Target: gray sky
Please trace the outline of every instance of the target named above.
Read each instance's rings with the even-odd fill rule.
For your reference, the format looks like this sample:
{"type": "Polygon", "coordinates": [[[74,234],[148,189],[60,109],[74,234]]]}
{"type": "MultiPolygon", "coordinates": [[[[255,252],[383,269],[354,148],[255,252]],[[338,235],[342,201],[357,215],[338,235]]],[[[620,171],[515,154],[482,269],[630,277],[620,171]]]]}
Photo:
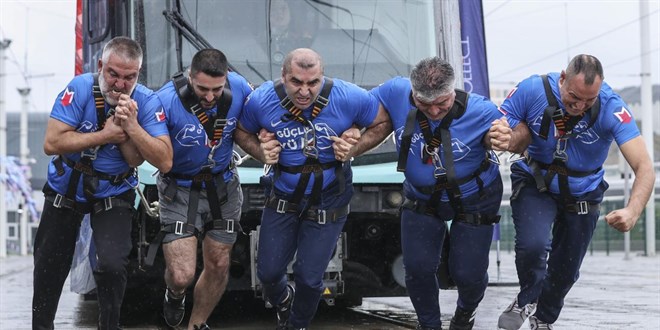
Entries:
{"type": "MultiPolygon", "coordinates": [[[[544,73],[562,70],[572,56],[581,53],[589,53],[598,56],[603,63],[606,81],[616,89],[640,84],[640,13],[638,0],[484,0],[488,63],[491,83],[505,86],[512,85],[534,73],[544,73]]],[[[75,0],[0,0],[0,39],[12,39],[5,64],[6,74],[3,86],[6,111],[12,112],[21,110],[21,99],[16,89],[31,86],[30,111],[49,111],[58,92],[62,90],[74,74],[74,52],[75,0]]],[[[643,0],[649,4],[651,38],[650,53],[652,65],[652,80],[654,84],[660,84],[660,0],[643,0]]]]}

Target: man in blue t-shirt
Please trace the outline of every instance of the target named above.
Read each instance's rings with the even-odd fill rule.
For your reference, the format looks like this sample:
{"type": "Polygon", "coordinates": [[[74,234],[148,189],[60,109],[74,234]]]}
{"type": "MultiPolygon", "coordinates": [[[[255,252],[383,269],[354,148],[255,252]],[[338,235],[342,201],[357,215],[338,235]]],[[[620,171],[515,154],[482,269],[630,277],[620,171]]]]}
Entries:
{"type": "Polygon", "coordinates": [[[499,221],[498,212],[503,191],[501,179],[495,156],[488,152],[490,141],[488,134],[492,122],[502,117],[495,104],[481,96],[454,89],[454,70],[449,63],[437,56],[421,60],[412,70],[410,78],[396,77],[371,90],[388,112],[392,121],[399,158],[398,170],[405,173],[404,189],[405,197],[401,213],[401,239],[406,286],[418,318],[419,329],[442,329],[438,292],[440,286],[436,278],[441,260],[441,253],[446,256],[445,248],[449,248],[448,261],[449,273],[458,289],[457,305],[449,329],[471,329],[474,324],[476,309],[483,298],[488,282],[487,270],[494,223],[499,221]],[[448,220],[452,220],[450,242],[446,236],[448,220]]]}
{"type": "Polygon", "coordinates": [[[218,49],[202,49],[194,55],[187,75],[176,75],[156,93],[163,105],[174,153],[172,171],[158,176],[160,215],[163,228],[161,236],[166,264],[165,274],[166,290],[163,308],[163,316],[168,326],[175,327],[181,323],[185,315],[185,300],[186,288],[193,282],[196,270],[198,240],[202,240],[203,268],[194,290],[194,302],[187,329],[208,329],[206,321],[220,299],[227,285],[231,251],[240,230],[241,207],[243,198],[238,175],[233,159],[234,133],[245,99],[253,89],[244,78],[233,72],[228,72],[228,62],[226,56],[218,49]]]}
{"type": "Polygon", "coordinates": [[[604,171],[602,167],[612,142],[616,142],[635,174],[635,178],[629,202],[624,208],[612,211],[605,216],[605,222],[623,233],[632,229],[648,201],[655,179],[652,163],[632,115],[624,101],[603,80],[603,68],[598,59],[590,55],[578,55],[570,61],[566,70],[541,76],[534,75],[520,82],[513,90],[501,106],[507,120],[495,123],[492,129],[495,137],[500,129],[508,130],[508,125],[512,126],[511,140],[503,143],[492,142],[495,149],[521,153],[527,147],[525,160],[513,164],[511,168],[512,191],[511,202],[513,219],[516,231],[516,266],[521,289],[512,303],[500,316],[498,326],[504,329],[518,329],[529,316],[531,328],[550,328],[557,319],[563,306],[565,297],[579,277],[579,270],[595,229],[600,213],[599,207],[608,184],[603,179],[604,171]]]}
{"type": "Polygon", "coordinates": [[[264,181],[270,181],[266,188],[267,196],[260,227],[257,274],[263,285],[265,298],[277,309],[278,329],[296,329],[308,327],[314,315],[322,294],[323,277],[348,214],[348,205],[353,194],[351,169],[348,159],[373,147],[384,139],[390,131],[389,118],[376,99],[366,91],[353,84],[341,80],[324,77],[322,60],[314,50],[302,48],[291,52],[284,58],[281,80],[264,83],[251,94],[247,101],[238,127],[236,141],[241,148],[262,162],[275,165],[264,181]],[[297,258],[293,266],[295,288],[287,285],[286,270],[295,253],[297,258]],[[263,127],[278,140],[265,141],[263,134],[256,135],[263,127]],[[362,141],[361,148],[352,148],[358,138],[362,141]],[[361,135],[355,126],[368,128],[361,135]]]}
{"type": "Polygon", "coordinates": [[[72,262],[77,235],[84,214],[90,213],[97,262],[93,272],[97,287],[99,310],[99,329],[117,329],[127,276],[126,266],[131,248],[131,225],[135,195],[134,187],[138,184],[135,168],[146,159],[161,171],[168,172],[172,165],[172,150],[165,122],[159,118],[162,108],[157,96],[149,89],[137,83],[142,60],[142,50],[138,43],[126,37],[117,37],[105,44],[96,74],[83,74],[75,77],[58,96],[52,110],[45,135],[44,150],[47,155],[56,155],[49,164],[47,183],[44,188],[45,200],[44,208],[34,242],[34,262],[33,329],[52,329],[59,299],[72,262]]]}

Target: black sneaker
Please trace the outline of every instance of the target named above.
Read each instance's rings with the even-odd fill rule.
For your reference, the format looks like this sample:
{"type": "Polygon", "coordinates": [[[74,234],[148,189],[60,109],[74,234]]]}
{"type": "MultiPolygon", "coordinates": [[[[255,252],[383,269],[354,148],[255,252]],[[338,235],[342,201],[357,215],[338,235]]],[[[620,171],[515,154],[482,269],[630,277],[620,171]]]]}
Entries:
{"type": "Polygon", "coordinates": [[[194,325],[194,330],[211,330],[211,328],[205,323],[203,323],[198,326],[199,325],[194,325]]]}
{"type": "Polygon", "coordinates": [[[276,329],[281,330],[290,329],[288,326],[288,322],[290,314],[292,304],[294,299],[295,293],[295,289],[291,285],[287,285],[287,295],[283,302],[276,306],[278,324],[276,329]]]}
{"type": "Polygon", "coordinates": [[[185,294],[179,298],[174,298],[170,296],[170,290],[166,288],[165,297],[163,303],[163,316],[168,326],[172,327],[176,327],[183,321],[185,314],[185,294]]]}
{"type": "Polygon", "coordinates": [[[451,320],[449,330],[470,330],[473,328],[476,314],[475,310],[470,311],[457,307],[454,315],[451,320]]]}

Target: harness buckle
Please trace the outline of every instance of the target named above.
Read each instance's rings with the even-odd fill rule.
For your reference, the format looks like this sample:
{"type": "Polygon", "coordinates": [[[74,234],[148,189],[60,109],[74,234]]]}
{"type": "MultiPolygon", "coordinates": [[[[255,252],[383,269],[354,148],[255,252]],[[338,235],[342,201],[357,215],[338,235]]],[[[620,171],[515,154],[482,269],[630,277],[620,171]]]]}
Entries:
{"type": "Polygon", "coordinates": [[[91,160],[96,160],[97,156],[97,151],[98,153],[99,146],[96,146],[96,147],[83,150],[80,155],[81,155],[81,159],[83,157],[87,157],[91,160]]]}
{"type": "Polygon", "coordinates": [[[56,195],[53,202],[53,206],[56,208],[61,208],[62,206],[61,204],[64,197],[64,196],[60,194],[56,194],[56,195]]]}
{"type": "Polygon", "coordinates": [[[279,199],[278,202],[276,210],[276,212],[282,214],[286,212],[287,207],[287,201],[285,200],[279,199]]]}
{"type": "Polygon", "coordinates": [[[322,225],[326,224],[327,217],[327,213],[326,210],[317,210],[317,217],[318,221],[317,222],[322,225]]]}
{"type": "Polygon", "coordinates": [[[225,127],[227,123],[227,119],[225,118],[216,118],[214,122],[214,127],[218,128],[219,127],[225,127]]]}
{"type": "Polygon", "coordinates": [[[228,233],[234,233],[235,227],[235,221],[232,219],[225,219],[226,225],[226,229],[224,230],[228,233]]]}
{"type": "Polygon", "coordinates": [[[329,99],[319,94],[316,99],[315,102],[318,103],[319,107],[322,108],[328,105],[329,103],[329,99]]]}
{"type": "Polygon", "coordinates": [[[577,210],[577,214],[580,215],[585,215],[589,213],[589,205],[587,201],[580,201],[576,203],[577,210]]]}
{"type": "Polygon", "coordinates": [[[174,234],[178,235],[182,235],[183,234],[184,222],[180,221],[176,221],[175,223],[175,227],[174,234]]]}
{"type": "Polygon", "coordinates": [[[108,197],[103,200],[104,204],[104,210],[107,211],[111,209],[112,209],[112,197],[108,197]]]}

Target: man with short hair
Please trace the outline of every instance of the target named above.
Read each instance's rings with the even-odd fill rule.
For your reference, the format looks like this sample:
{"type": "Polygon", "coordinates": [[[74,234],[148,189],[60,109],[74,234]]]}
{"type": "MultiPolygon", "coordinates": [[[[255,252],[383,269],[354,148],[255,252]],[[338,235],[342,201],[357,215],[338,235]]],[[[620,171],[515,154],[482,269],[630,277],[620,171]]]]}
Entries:
{"type": "Polygon", "coordinates": [[[194,289],[194,302],[187,329],[209,329],[206,321],[222,296],[227,285],[232,247],[241,231],[240,220],[243,197],[237,172],[233,159],[234,131],[245,100],[253,89],[244,78],[233,72],[229,72],[227,57],[218,49],[202,49],[194,55],[187,76],[178,74],[157,92],[163,105],[174,152],[173,169],[168,173],[161,173],[158,179],[160,214],[163,227],[160,236],[166,263],[165,280],[167,286],[162,313],[167,324],[172,327],[179,326],[185,315],[186,288],[195,280],[198,241],[202,241],[203,269],[194,289]]]}
{"type": "Polygon", "coordinates": [[[266,202],[260,227],[257,274],[264,288],[264,297],[277,309],[278,329],[303,329],[309,326],[318,306],[323,288],[323,277],[349,212],[348,205],[353,194],[352,175],[349,159],[375,146],[389,134],[391,125],[386,113],[371,94],[355,85],[344,81],[325,77],[321,57],[311,49],[302,48],[291,51],[284,59],[281,80],[264,83],[252,93],[246,103],[237,132],[237,142],[241,148],[266,164],[275,164],[267,177],[266,202]],[[295,288],[288,285],[286,270],[295,253],[297,258],[293,266],[295,288]],[[267,141],[255,134],[263,128],[276,135],[277,140],[267,141]],[[353,125],[367,128],[362,135],[353,125]],[[361,148],[353,148],[358,138],[362,141],[361,148]]]}
{"type": "MultiPolygon", "coordinates": [[[[394,77],[370,91],[377,97],[389,114],[392,121],[399,155],[398,170],[405,173],[403,187],[405,198],[401,211],[401,241],[407,289],[416,312],[419,330],[441,330],[441,318],[438,293],[440,287],[436,275],[440,266],[441,255],[447,258],[449,273],[458,290],[458,298],[454,315],[448,329],[473,329],[477,306],[483,298],[488,282],[489,251],[493,232],[493,224],[499,221],[498,212],[503,191],[499,169],[493,155],[489,153],[490,138],[488,134],[492,122],[500,119],[502,115],[494,104],[482,96],[454,88],[455,77],[452,65],[438,57],[431,57],[420,60],[411,71],[410,78],[394,77]],[[452,219],[450,237],[447,224],[452,219]]],[[[504,140],[506,135],[498,137],[504,140]]]]}
{"type": "Polygon", "coordinates": [[[653,188],[655,177],[653,166],[640,133],[626,104],[604,81],[603,67],[595,56],[582,54],[574,57],[563,72],[531,76],[518,84],[501,105],[501,110],[506,113],[507,121],[494,123],[492,136],[497,137],[499,130],[508,130],[508,122],[513,129],[510,140],[503,143],[493,141],[493,148],[521,153],[527,148],[525,160],[514,163],[511,168],[512,193],[511,198],[512,215],[516,232],[515,246],[517,271],[521,289],[511,304],[499,317],[498,327],[504,329],[519,329],[528,317],[531,329],[551,329],[558,318],[567,294],[579,277],[579,270],[593,235],[600,213],[599,206],[608,187],[602,166],[607,157],[611,142],[615,141],[636,175],[628,205],[606,215],[605,220],[609,225],[622,232],[631,230],[642,212],[653,188]]]}
{"type": "Polygon", "coordinates": [[[44,152],[49,155],[56,155],[49,164],[48,181],[44,187],[45,203],[34,244],[34,283],[32,325],[33,329],[53,329],[53,323],[64,282],[70,270],[77,236],[83,215],[89,212],[97,261],[93,274],[96,282],[99,308],[99,329],[118,329],[120,310],[126,285],[128,256],[132,248],[131,237],[133,208],[135,197],[134,187],[138,184],[135,168],[146,159],[161,171],[168,172],[172,165],[172,149],[164,121],[157,119],[162,108],[157,96],[149,89],[137,83],[142,60],[142,50],[138,43],[126,37],[116,37],[105,45],[96,74],[89,73],[76,76],[59,95],[53,107],[48,124],[44,144],[44,152]]]}

